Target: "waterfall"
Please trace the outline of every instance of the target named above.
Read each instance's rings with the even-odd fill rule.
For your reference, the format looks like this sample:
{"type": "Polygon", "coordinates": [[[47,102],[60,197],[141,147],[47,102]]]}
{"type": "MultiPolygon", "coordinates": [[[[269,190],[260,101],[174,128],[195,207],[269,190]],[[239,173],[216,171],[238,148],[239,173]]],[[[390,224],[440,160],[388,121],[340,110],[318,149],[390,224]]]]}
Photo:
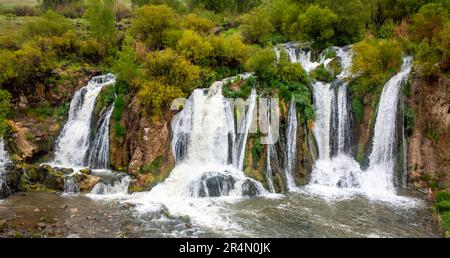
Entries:
{"type": "Polygon", "coordinates": [[[108,168],[109,164],[109,134],[110,120],[114,107],[113,103],[101,117],[99,121],[99,125],[92,145],[89,150],[88,165],[89,167],[94,168],[104,169],[108,168]]]}
{"type": "Polygon", "coordinates": [[[5,149],[4,142],[2,138],[0,138],[0,193],[4,191],[6,188],[8,193],[8,187],[5,180],[4,176],[5,172],[5,168],[7,164],[11,162],[9,158],[9,156],[6,150],[5,149]]]}
{"type": "Polygon", "coordinates": [[[246,145],[250,128],[254,122],[255,114],[256,99],[257,95],[255,89],[252,89],[251,93],[247,101],[248,108],[245,111],[245,106],[238,106],[240,114],[245,112],[245,116],[242,116],[243,120],[238,125],[237,130],[238,129],[237,133],[236,148],[235,152],[234,164],[239,170],[243,170],[245,154],[246,145]]]}
{"type": "Polygon", "coordinates": [[[316,117],[315,124],[313,129],[313,133],[317,143],[319,152],[319,159],[329,159],[331,156],[331,134],[330,136],[331,129],[332,107],[335,100],[335,96],[330,84],[323,83],[323,82],[318,81],[313,83],[313,93],[314,105],[316,112],[316,117]]]}
{"type": "Polygon", "coordinates": [[[287,121],[286,137],[285,160],[284,168],[287,185],[288,190],[294,190],[296,187],[294,179],[295,167],[296,159],[296,155],[297,125],[297,120],[296,103],[293,101],[291,101],[290,104],[287,121]]]}
{"type": "Polygon", "coordinates": [[[348,83],[344,82],[338,89],[337,100],[337,109],[338,125],[337,152],[342,153],[346,152],[346,148],[350,142],[350,129],[349,116],[348,107],[349,103],[347,99],[347,87],[348,83]]]}
{"type": "Polygon", "coordinates": [[[79,167],[85,165],[85,159],[89,146],[89,138],[92,124],[91,119],[95,104],[95,101],[103,86],[115,83],[115,76],[111,74],[93,77],[87,85],[76,92],[71,102],[70,107],[68,120],[64,126],[56,144],[55,151],[54,163],[60,165],[70,167],[79,167]]]}
{"type": "Polygon", "coordinates": [[[63,194],[66,195],[71,195],[76,194],[80,192],[80,188],[78,184],[76,183],[74,177],[71,175],[67,175],[69,176],[64,177],[64,190],[63,194]]]}
{"type": "Polygon", "coordinates": [[[412,57],[405,57],[400,72],[393,76],[384,86],[379,102],[374,130],[373,142],[372,147],[372,151],[369,157],[369,167],[365,173],[362,187],[369,190],[377,189],[390,191],[394,191],[394,176],[396,148],[395,149],[396,139],[396,123],[398,104],[401,86],[407,79],[412,67],[412,57]]]}

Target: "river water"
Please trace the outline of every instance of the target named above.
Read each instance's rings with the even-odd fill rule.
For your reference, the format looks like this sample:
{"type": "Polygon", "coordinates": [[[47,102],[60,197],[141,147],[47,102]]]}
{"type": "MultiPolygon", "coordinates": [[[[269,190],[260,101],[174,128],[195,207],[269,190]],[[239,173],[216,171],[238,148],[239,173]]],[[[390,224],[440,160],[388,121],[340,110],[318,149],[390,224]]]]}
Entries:
{"type": "MultiPolygon", "coordinates": [[[[283,195],[275,195],[268,197],[256,197],[230,201],[222,198],[209,198],[205,203],[219,212],[221,218],[229,223],[230,227],[218,227],[214,225],[198,224],[186,217],[170,214],[165,208],[142,212],[126,200],[133,197],[133,195],[120,199],[105,200],[88,198],[84,195],[65,197],[55,193],[29,193],[17,194],[0,202],[0,222],[5,222],[44,236],[53,237],[71,237],[75,236],[86,237],[439,237],[438,233],[433,229],[430,212],[424,200],[405,198],[403,204],[372,201],[362,196],[355,195],[338,198],[325,198],[301,189],[299,191],[283,195]]],[[[411,195],[411,191],[402,194],[411,195]]]]}

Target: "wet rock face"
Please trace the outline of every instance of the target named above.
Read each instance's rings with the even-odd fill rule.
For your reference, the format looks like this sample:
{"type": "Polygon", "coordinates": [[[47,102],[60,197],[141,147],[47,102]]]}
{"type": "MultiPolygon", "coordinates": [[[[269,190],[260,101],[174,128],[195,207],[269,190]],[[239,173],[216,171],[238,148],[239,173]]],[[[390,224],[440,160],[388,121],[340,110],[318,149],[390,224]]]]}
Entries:
{"type": "Polygon", "coordinates": [[[198,197],[214,197],[225,196],[229,195],[229,192],[234,189],[234,185],[236,181],[234,180],[232,176],[228,175],[219,174],[215,175],[205,174],[207,175],[203,175],[198,183],[199,190],[198,191],[198,197]]]}
{"type": "Polygon", "coordinates": [[[411,135],[407,138],[408,142],[408,174],[411,182],[416,188],[428,187],[430,183],[435,182],[441,185],[450,186],[450,113],[448,113],[450,106],[450,78],[441,77],[431,81],[429,79],[421,78],[416,75],[412,80],[410,96],[406,98],[406,102],[412,109],[414,113],[414,129],[411,135]]]}
{"type": "Polygon", "coordinates": [[[0,185],[0,199],[5,198],[14,193],[18,191],[19,191],[20,181],[21,176],[22,174],[22,170],[16,168],[14,164],[11,163],[6,165],[5,170],[0,176],[2,177],[0,180],[1,184],[0,185]]]}
{"type": "Polygon", "coordinates": [[[260,194],[260,193],[258,189],[253,181],[249,179],[246,179],[242,185],[242,195],[244,196],[248,196],[252,197],[260,194]]]}

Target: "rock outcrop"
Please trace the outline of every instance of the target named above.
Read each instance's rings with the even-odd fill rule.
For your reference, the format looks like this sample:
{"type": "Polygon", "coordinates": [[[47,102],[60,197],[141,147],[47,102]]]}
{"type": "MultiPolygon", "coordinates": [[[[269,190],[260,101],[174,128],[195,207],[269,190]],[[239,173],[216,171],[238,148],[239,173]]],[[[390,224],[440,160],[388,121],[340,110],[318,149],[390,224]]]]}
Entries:
{"type": "Polygon", "coordinates": [[[408,169],[411,181],[415,187],[423,187],[450,186],[450,79],[443,76],[432,80],[415,75],[412,81],[411,88],[411,96],[407,98],[407,104],[412,108],[414,115],[414,129],[411,135],[408,139],[408,169]]]}

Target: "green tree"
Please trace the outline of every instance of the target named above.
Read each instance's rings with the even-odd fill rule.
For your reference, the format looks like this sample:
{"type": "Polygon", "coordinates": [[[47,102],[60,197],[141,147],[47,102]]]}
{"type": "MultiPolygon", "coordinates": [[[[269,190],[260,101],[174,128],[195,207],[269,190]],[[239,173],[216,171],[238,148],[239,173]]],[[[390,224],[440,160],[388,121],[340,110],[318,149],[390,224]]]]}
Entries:
{"type": "Polygon", "coordinates": [[[134,46],[134,40],[131,35],[127,35],[124,40],[121,51],[119,51],[117,55],[117,59],[112,68],[113,72],[117,74],[120,79],[126,82],[130,85],[133,85],[136,78],[138,74],[139,68],[137,61],[137,55],[134,46]]]}
{"type": "Polygon", "coordinates": [[[246,61],[246,68],[249,70],[254,72],[258,79],[267,85],[270,85],[276,78],[278,70],[276,64],[276,57],[273,49],[269,48],[265,48],[256,51],[256,53],[252,54],[250,58],[246,61]]]}
{"type": "Polygon", "coordinates": [[[87,0],[87,9],[85,15],[89,23],[89,28],[92,35],[104,48],[105,53],[109,46],[114,45],[116,32],[115,22],[114,0],[87,0]]]}
{"type": "Polygon", "coordinates": [[[162,49],[164,47],[164,43],[170,35],[171,31],[177,28],[178,23],[176,15],[173,10],[169,7],[165,5],[145,5],[135,10],[134,18],[135,17],[131,25],[131,29],[136,36],[141,40],[145,42],[152,50],[162,49]]]}
{"type": "Polygon", "coordinates": [[[29,20],[22,25],[21,29],[21,33],[22,37],[26,40],[32,39],[37,36],[47,36],[45,37],[54,36],[60,36],[68,31],[73,28],[73,26],[70,21],[63,16],[49,9],[42,17],[38,17],[35,19],[29,20]]]}
{"type": "Polygon", "coordinates": [[[0,136],[3,136],[6,129],[6,125],[5,120],[10,110],[10,107],[11,95],[8,91],[0,89],[0,136]]]}
{"type": "Polygon", "coordinates": [[[243,15],[242,19],[243,23],[240,27],[241,32],[246,40],[251,43],[262,43],[267,40],[269,36],[274,30],[274,28],[270,21],[269,17],[265,13],[258,11],[253,11],[249,13],[244,15],[243,15]]]}
{"type": "Polygon", "coordinates": [[[299,32],[299,38],[303,40],[312,40],[314,48],[321,49],[329,45],[332,38],[335,32],[334,27],[338,19],[337,15],[335,14],[327,7],[323,8],[317,5],[311,5],[305,12],[299,15],[298,20],[296,26],[299,32]]]}

